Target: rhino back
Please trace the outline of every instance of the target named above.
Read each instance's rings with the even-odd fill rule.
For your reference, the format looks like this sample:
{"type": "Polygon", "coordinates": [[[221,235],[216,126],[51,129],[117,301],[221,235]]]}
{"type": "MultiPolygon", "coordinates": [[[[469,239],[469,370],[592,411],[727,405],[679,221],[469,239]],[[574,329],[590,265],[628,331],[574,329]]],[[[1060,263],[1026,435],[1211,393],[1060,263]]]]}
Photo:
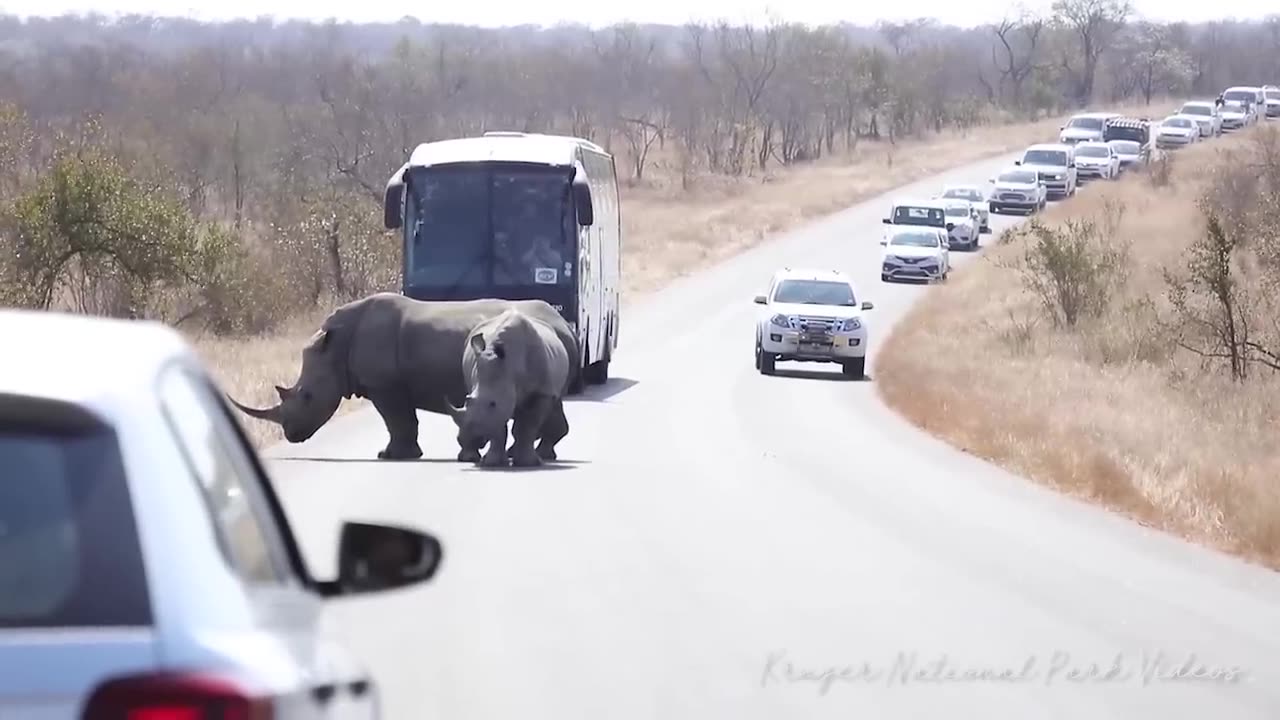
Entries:
{"type": "Polygon", "coordinates": [[[351,364],[353,376],[366,388],[410,393],[417,407],[434,412],[444,412],[443,401],[461,402],[466,393],[461,358],[471,329],[484,320],[498,316],[511,305],[510,301],[494,299],[459,301],[420,301],[394,293],[382,293],[365,299],[369,302],[355,335],[351,364]]]}
{"type": "Polygon", "coordinates": [[[578,363],[581,358],[581,348],[576,334],[562,315],[546,302],[541,300],[523,300],[513,302],[512,306],[524,312],[534,319],[541,321],[558,337],[569,359],[569,376],[566,382],[566,388],[571,381],[576,379],[578,371],[578,363]]]}

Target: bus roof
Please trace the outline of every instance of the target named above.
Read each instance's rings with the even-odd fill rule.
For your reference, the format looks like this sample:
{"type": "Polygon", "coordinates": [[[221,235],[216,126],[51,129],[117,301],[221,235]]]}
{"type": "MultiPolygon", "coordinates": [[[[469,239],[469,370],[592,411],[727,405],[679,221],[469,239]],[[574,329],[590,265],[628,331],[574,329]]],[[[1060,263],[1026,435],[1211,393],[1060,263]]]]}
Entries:
{"type": "Polygon", "coordinates": [[[412,167],[424,167],[444,164],[491,161],[502,162],[516,162],[568,167],[574,165],[577,151],[581,149],[607,156],[603,148],[585,139],[567,136],[519,133],[513,132],[490,132],[483,136],[459,138],[418,144],[411,155],[408,165],[412,167]]]}

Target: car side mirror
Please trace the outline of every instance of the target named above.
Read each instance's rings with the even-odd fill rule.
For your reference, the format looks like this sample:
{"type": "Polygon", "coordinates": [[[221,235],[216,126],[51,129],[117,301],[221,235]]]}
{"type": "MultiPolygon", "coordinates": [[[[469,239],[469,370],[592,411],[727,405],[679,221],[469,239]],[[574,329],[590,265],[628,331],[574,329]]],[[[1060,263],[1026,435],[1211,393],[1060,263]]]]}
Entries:
{"type": "Polygon", "coordinates": [[[336,580],[319,583],[321,594],[326,597],[350,596],[402,588],[429,581],[439,568],[443,555],[442,546],[436,538],[426,533],[395,526],[346,521],[342,526],[338,547],[338,571],[336,580]]]}
{"type": "Polygon", "coordinates": [[[861,310],[866,311],[873,310],[875,306],[871,301],[863,301],[861,305],[861,310]]]}
{"type": "Polygon", "coordinates": [[[883,239],[882,238],[879,242],[880,245],[883,246],[887,246],[887,240],[883,239]]]}
{"type": "Polygon", "coordinates": [[[882,221],[883,224],[892,224],[892,220],[889,218],[883,218],[882,221]]]}
{"type": "Polygon", "coordinates": [[[1014,163],[1015,166],[1020,166],[1021,164],[1021,160],[1015,160],[1014,163]]]}
{"type": "Polygon", "coordinates": [[[756,295],[752,301],[756,304],[760,304],[762,305],[767,303],[767,299],[765,295],[756,295]]]}

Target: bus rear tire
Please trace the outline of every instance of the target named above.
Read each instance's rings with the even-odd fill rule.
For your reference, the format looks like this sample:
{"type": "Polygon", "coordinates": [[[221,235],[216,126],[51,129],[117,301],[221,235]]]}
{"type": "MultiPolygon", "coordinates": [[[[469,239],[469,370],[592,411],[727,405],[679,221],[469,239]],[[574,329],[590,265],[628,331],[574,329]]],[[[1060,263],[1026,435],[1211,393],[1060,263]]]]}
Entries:
{"type": "Polygon", "coordinates": [[[602,385],[608,383],[610,361],[607,359],[603,359],[587,367],[587,381],[596,385],[602,385]]]}

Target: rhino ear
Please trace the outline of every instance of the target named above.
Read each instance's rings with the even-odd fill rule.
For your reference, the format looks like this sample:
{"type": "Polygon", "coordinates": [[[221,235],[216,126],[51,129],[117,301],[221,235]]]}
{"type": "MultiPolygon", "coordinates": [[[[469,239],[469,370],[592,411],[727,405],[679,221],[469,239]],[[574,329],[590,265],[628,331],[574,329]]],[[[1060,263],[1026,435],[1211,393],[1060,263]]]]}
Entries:
{"type": "Polygon", "coordinates": [[[470,344],[474,351],[478,353],[483,351],[486,345],[485,340],[482,334],[475,334],[470,339],[470,344]]]}
{"type": "Polygon", "coordinates": [[[505,348],[501,342],[495,342],[493,346],[493,351],[496,356],[500,359],[505,358],[505,348]]]}

